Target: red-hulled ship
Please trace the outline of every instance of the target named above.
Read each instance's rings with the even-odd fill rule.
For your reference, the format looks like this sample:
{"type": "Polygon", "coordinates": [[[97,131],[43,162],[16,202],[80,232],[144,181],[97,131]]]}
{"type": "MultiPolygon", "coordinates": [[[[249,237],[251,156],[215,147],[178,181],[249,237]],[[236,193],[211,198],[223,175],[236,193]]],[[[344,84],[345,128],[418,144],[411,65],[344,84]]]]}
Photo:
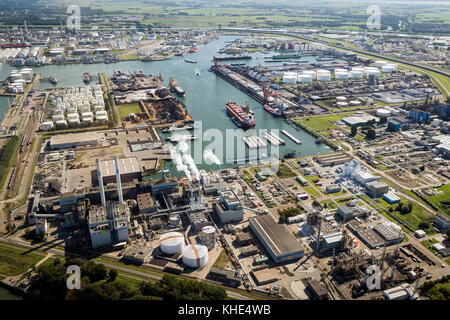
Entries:
{"type": "Polygon", "coordinates": [[[195,47],[193,48],[192,48],[188,51],[191,53],[197,52],[199,49],[195,47]]]}
{"type": "Polygon", "coordinates": [[[253,114],[250,110],[247,103],[245,107],[239,106],[234,102],[227,102],[226,105],[227,115],[231,117],[232,121],[236,123],[237,125],[245,130],[251,128],[255,127],[255,119],[253,114]]]}
{"type": "Polygon", "coordinates": [[[264,103],[264,109],[275,117],[281,117],[282,115],[282,113],[280,109],[276,107],[273,107],[266,103],[265,105],[264,103]]]}

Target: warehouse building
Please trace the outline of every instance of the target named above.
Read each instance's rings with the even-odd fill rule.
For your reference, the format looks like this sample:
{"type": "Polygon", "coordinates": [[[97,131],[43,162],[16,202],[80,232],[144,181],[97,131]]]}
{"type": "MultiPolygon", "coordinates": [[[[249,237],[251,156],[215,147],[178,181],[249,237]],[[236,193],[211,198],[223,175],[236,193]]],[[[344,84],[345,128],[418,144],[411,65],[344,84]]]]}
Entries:
{"type": "Polygon", "coordinates": [[[339,207],[338,205],[337,211],[340,217],[345,221],[349,220],[353,218],[354,210],[354,209],[346,205],[340,205],[339,207]]]}
{"type": "Polygon", "coordinates": [[[375,232],[372,229],[366,228],[359,222],[355,220],[351,220],[347,225],[347,228],[361,240],[371,249],[373,249],[384,245],[384,240],[375,232]]]}
{"type": "Polygon", "coordinates": [[[209,272],[208,277],[212,280],[220,282],[226,285],[234,287],[238,287],[241,283],[241,279],[239,278],[239,274],[235,271],[231,270],[227,270],[221,269],[214,267],[212,267],[209,272]]]}
{"type": "Polygon", "coordinates": [[[325,300],[328,298],[328,294],[326,289],[325,286],[315,279],[309,279],[306,284],[306,288],[313,298],[313,299],[320,300],[325,300]]]}
{"type": "Polygon", "coordinates": [[[304,254],[304,249],[295,238],[291,232],[284,226],[279,224],[269,215],[261,215],[263,216],[254,217],[249,220],[249,225],[251,229],[260,241],[273,260],[277,263],[285,262],[301,258],[304,254]]]}
{"type": "Polygon", "coordinates": [[[64,149],[75,148],[79,146],[88,146],[86,145],[96,146],[98,145],[99,137],[98,133],[94,132],[87,132],[83,133],[74,133],[58,135],[53,135],[50,139],[49,145],[51,150],[57,150],[64,149]]]}
{"type": "Polygon", "coordinates": [[[385,242],[385,245],[388,246],[403,242],[404,235],[399,231],[395,230],[384,224],[382,224],[374,227],[373,229],[377,234],[381,236],[385,242]]]}

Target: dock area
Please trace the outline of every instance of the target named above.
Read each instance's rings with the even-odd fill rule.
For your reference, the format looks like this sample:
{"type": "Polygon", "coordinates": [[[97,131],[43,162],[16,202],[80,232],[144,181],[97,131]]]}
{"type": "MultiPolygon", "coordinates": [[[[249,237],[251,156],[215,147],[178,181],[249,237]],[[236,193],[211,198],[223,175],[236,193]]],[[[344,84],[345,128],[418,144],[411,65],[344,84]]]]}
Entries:
{"type": "Polygon", "coordinates": [[[285,141],[277,135],[275,133],[271,132],[268,132],[264,134],[264,136],[272,145],[277,146],[281,145],[285,145],[285,141]]]}
{"type": "Polygon", "coordinates": [[[285,130],[281,130],[282,133],[284,134],[297,144],[301,144],[302,142],[298,139],[285,130]]]}

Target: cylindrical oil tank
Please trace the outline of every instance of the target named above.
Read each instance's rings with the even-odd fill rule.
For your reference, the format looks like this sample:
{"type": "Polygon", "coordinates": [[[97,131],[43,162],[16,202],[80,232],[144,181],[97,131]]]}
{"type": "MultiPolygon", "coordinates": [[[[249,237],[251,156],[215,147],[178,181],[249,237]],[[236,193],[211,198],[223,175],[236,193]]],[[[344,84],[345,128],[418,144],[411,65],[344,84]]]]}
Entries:
{"type": "Polygon", "coordinates": [[[387,117],[391,115],[389,114],[391,114],[389,110],[383,108],[379,108],[378,110],[377,108],[376,115],[379,117],[387,117]]]}
{"type": "Polygon", "coordinates": [[[358,100],[352,100],[348,102],[350,103],[349,104],[353,106],[361,105],[361,102],[358,100]]]}
{"type": "Polygon", "coordinates": [[[207,226],[203,227],[201,232],[200,235],[201,238],[203,243],[204,243],[209,250],[213,249],[215,247],[216,239],[216,231],[214,227],[212,226],[207,226]]]}
{"type": "Polygon", "coordinates": [[[388,64],[388,62],[383,60],[378,60],[376,61],[375,61],[374,65],[377,67],[382,67],[384,65],[388,64]]]}
{"type": "Polygon", "coordinates": [[[183,256],[183,263],[189,267],[194,268],[196,268],[204,266],[208,261],[208,248],[205,246],[197,244],[193,244],[195,245],[189,245],[184,248],[182,258],[183,256]]]}
{"type": "Polygon", "coordinates": [[[395,71],[396,67],[393,65],[386,65],[382,66],[382,72],[385,73],[389,73],[395,71]]]}
{"type": "Polygon", "coordinates": [[[338,80],[343,80],[348,79],[348,77],[349,75],[347,71],[344,72],[342,71],[338,72],[335,72],[335,79],[338,80]]]}
{"type": "Polygon", "coordinates": [[[184,249],[185,243],[183,234],[176,232],[169,232],[162,235],[161,234],[160,240],[160,244],[162,252],[168,254],[174,254],[184,249]]]}
{"type": "Polygon", "coordinates": [[[303,83],[307,83],[312,82],[312,75],[310,74],[300,74],[298,77],[298,82],[303,83]]]}

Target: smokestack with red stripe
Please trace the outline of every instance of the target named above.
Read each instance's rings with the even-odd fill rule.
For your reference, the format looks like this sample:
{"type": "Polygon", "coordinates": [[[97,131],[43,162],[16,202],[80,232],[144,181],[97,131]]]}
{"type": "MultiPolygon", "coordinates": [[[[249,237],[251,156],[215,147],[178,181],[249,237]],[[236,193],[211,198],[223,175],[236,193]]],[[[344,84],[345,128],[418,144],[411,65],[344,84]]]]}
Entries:
{"type": "Polygon", "coordinates": [[[121,183],[120,172],[119,165],[119,161],[118,157],[115,157],[115,161],[116,177],[118,189],[119,202],[122,203],[123,203],[123,196],[121,183]]]}

